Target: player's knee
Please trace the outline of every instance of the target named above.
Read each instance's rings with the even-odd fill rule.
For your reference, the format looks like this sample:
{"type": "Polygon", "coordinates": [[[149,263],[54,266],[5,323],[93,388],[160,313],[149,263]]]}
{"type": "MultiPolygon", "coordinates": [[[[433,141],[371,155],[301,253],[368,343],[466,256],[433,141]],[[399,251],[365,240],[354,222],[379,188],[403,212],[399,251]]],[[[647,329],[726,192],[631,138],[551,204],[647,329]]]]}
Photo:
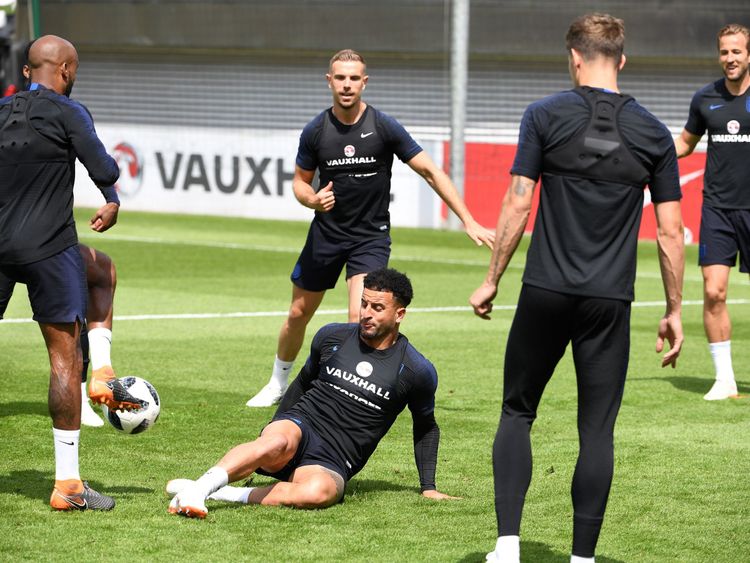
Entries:
{"type": "Polygon", "coordinates": [[[335,503],[338,497],[338,490],[335,483],[332,479],[326,478],[324,479],[315,479],[305,484],[304,489],[303,501],[299,506],[303,508],[325,508],[335,503]]]}
{"type": "Polygon", "coordinates": [[[300,303],[293,303],[289,310],[288,318],[288,322],[297,324],[302,323],[307,324],[315,313],[315,309],[300,303]]]}
{"type": "Polygon", "coordinates": [[[704,300],[709,307],[724,304],[727,298],[727,288],[711,284],[707,284],[704,290],[704,300]]]}

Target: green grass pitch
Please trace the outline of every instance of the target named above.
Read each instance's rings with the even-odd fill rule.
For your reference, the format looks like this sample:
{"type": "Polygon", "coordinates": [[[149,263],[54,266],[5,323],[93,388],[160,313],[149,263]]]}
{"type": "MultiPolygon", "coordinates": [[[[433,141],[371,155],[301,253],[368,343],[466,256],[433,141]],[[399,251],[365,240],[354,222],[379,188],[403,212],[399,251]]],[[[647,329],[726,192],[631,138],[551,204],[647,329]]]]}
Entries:
{"type": "MultiPolygon", "coordinates": [[[[466,299],[484,277],[489,254],[459,233],[394,229],[392,265],[411,276],[416,296],[402,328],[414,345],[434,363],[440,376],[436,413],[442,432],[438,471],[438,489],[464,500],[438,503],[419,497],[408,411],[401,416],[365,468],[348,486],[345,502],[322,512],[210,503],[205,522],[169,516],[163,487],[171,477],[197,477],[233,445],[255,438],[274,410],[245,408],[244,402],[267,381],[282,318],[292,292],[288,277],[305,237],[307,224],[122,212],[118,226],[101,236],[86,229],[87,212],[78,212],[80,239],[112,255],[118,267],[113,359],[118,375],[141,375],[156,385],[163,402],[161,418],[153,429],[139,436],[121,435],[111,428],[82,428],[81,471],[94,487],[114,496],[119,504],[112,513],[54,514],[47,505],[54,476],[54,455],[47,406],[48,362],[39,329],[31,322],[0,322],[0,559],[10,561],[169,561],[483,561],[495,540],[491,448],[500,410],[502,355],[520,285],[526,237],[503,280],[491,323],[472,316],[466,299]]],[[[642,242],[633,316],[631,363],[616,433],[615,477],[598,549],[599,562],[649,561],[746,562],[750,556],[750,398],[710,403],[701,400],[713,380],[713,368],[702,329],[702,287],[694,246],[688,249],[684,298],[685,347],[676,370],[661,369],[654,347],[656,326],[664,307],[655,244],[642,242]]],[[[522,524],[522,560],[568,562],[573,514],[568,490],[577,452],[575,379],[570,357],[566,355],[549,385],[533,430],[534,472],[522,524]]],[[[730,286],[734,363],[741,394],[750,395],[750,287],[747,276],[733,270],[730,286]]],[[[306,346],[318,326],[346,318],[343,282],[327,296],[308,330],[306,346]]],[[[5,318],[30,319],[25,289],[19,287],[5,318]]]]}

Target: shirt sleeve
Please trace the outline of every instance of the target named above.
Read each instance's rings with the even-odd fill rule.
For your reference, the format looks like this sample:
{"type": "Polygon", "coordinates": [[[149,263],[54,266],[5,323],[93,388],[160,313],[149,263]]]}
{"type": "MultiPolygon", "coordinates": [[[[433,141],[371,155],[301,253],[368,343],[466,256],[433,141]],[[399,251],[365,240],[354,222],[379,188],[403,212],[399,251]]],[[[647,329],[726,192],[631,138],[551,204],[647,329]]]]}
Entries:
{"type": "Polygon", "coordinates": [[[440,430],[434,417],[434,413],[428,416],[420,417],[415,416],[413,419],[413,436],[415,461],[420,479],[420,488],[422,492],[429,490],[436,490],[436,468],[438,455],[440,435],[440,430]]]}
{"type": "Polygon", "coordinates": [[[653,174],[649,182],[649,189],[651,193],[651,200],[655,203],[670,201],[679,201],[682,197],[676,153],[676,151],[670,135],[667,143],[665,143],[663,154],[660,160],[657,161],[653,174]]]}
{"type": "Polygon", "coordinates": [[[702,90],[697,92],[692,99],[689,110],[689,116],[684,128],[690,133],[694,135],[701,136],[706,132],[706,123],[701,112],[700,108],[702,96],[702,90]]]}
{"type": "Polygon", "coordinates": [[[307,124],[301,133],[299,143],[296,159],[296,165],[305,170],[315,170],[318,166],[317,152],[315,148],[316,137],[321,123],[321,118],[319,117],[307,124]]]}
{"type": "Polygon", "coordinates": [[[380,113],[380,121],[386,133],[387,141],[392,148],[394,154],[403,162],[407,162],[423,151],[422,147],[418,144],[398,121],[386,114],[380,113]]]}
{"type": "Polygon", "coordinates": [[[433,365],[413,349],[408,361],[414,378],[408,399],[408,405],[412,415],[413,423],[413,437],[415,461],[419,475],[421,491],[436,489],[435,480],[440,435],[440,431],[434,416],[435,396],[438,380],[436,371],[433,365]]]}
{"type": "Polygon", "coordinates": [[[419,364],[415,366],[413,375],[415,379],[411,387],[408,397],[408,407],[414,417],[419,417],[430,416],[434,413],[435,399],[435,393],[437,389],[437,374],[433,365],[421,356],[419,364]]]}
{"type": "Polygon", "coordinates": [[[70,105],[65,113],[66,117],[66,131],[77,157],[86,168],[92,181],[101,189],[113,186],[119,177],[119,168],[116,162],[108,153],[96,133],[91,115],[85,107],[77,102],[71,101],[70,105]]]}
{"type": "Polygon", "coordinates": [[[537,106],[533,104],[525,110],[521,123],[519,131],[519,138],[515,158],[511,170],[511,174],[523,176],[537,181],[541,172],[543,160],[543,142],[539,132],[538,126],[535,115],[537,106]]]}

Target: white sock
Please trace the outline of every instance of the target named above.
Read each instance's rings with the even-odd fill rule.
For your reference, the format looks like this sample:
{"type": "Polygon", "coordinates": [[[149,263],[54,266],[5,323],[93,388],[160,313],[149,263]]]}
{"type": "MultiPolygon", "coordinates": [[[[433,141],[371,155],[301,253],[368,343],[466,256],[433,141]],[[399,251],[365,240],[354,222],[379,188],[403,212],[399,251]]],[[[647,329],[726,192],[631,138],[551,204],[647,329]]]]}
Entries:
{"type": "Polygon", "coordinates": [[[590,558],[571,555],[570,563],[595,563],[595,559],[594,557],[590,557],[590,558]]]}
{"type": "Polygon", "coordinates": [[[88,387],[88,382],[83,382],[81,383],[82,401],[82,405],[87,404],[88,402],[88,392],[87,385],[88,387]]]}
{"type": "Polygon", "coordinates": [[[276,355],[271,378],[271,382],[275,382],[280,388],[286,388],[288,383],[288,379],[294,364],[294,360],[290,361],[282,361],[276,355]]]}
{"type": "Polygon", "coordinates": [[[212,493],[208,498],[221,501],[248,504],[248,498],[250,494],[256,487],[242,487],[224,486],[212,493]]]}
{"type": "Polygon", "coordinates": [[[112,337],[111,330],[104,328],[97,327],[89,330],[88,334],[92,369],[95,370],[105,366],[112,366],[110,354],[112,337]]]}
{"type": "Polygon", "coordinates": [[[497,538],[495,553],[498,555],[500,560],[509,562],[520,561],[520,537],[516,535],[510,535],[506,536],[501,536],[497,538]]]}
{"type": "Polygon", "coordinates": [[[201,476],[195,483],[205,498],[219,489],[226,486],[228,483],[228,474],[222,467],[214,466],[201,476]]]}
{"type": "Polygon", "coordinates": [[[61,430],[53,427],[53,434],[55,454],[56,480],[80,479],[78,454],[79,450],[79,444],[80,430],[61,430]]]}
{"type": "Polygon", "coordinates": [[[716,380],[732,382],[736,379],[733,371],[731,353],[731,341],[727,340],[722,342],[708,343],[715,367],[716,376],[716,380]]]}

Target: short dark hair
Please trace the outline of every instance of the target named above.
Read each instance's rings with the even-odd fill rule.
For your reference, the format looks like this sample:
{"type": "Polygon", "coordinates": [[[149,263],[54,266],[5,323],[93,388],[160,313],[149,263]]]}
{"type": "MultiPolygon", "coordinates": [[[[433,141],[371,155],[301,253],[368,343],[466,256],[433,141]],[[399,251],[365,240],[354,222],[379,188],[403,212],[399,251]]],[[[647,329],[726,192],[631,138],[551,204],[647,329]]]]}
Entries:
{"type": "Polygon", "coordinates": [[[603,56],[614,60],[615,64],[619,65],[624,49],[625,28],[623,20],[607,14],[594,13],[581,16],[573,21],[566,35],[566,47],[568,51],[575,49],[587,62],[599,56],[603,56]]]}
{"type": "Polygon", "coordinates": [[[375,291],[386,292],[391,292],[396,300],[405,308],[409,305],[413,297],[413,291],[411,283],[408,277],[404,274],[394,269],[387,268],[383,268],[378,270],[368,273],[364,279],[364,288],[375,291]]]}

